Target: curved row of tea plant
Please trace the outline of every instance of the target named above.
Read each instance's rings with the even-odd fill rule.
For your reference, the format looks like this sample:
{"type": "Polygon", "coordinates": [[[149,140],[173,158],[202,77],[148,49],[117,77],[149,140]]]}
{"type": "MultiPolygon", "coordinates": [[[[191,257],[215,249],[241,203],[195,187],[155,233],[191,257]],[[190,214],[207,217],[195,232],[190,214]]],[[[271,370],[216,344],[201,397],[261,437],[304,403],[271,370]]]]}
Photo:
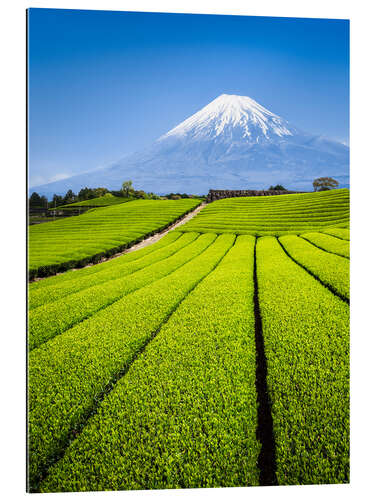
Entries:
{"type": "MultiPolygon", "coordinates": [[[[201,280],[213,270],[232,246],[235,236],[221,235],[201,254],[171,274],[132,293],[34,350],[29,355],[29,483],[32,490],[36,489],[46,470],[66,446],[79,427],[84,424],[89,415],[95,408],[101,393],[121,375],[125,373],[134,358],[157,333],[160,328],[182,301],[201,280]]],[[[216,235],[203,235],[206,240],[215,239],[216,235]]]]}
{"type": "Polygon", "coordinates": [[[96,286],[111,280],[122,278],[172,255],[187,244],[194,240],[198,235],[198,233],[191,233],[192,237],[188,238],[183,236],[178,238],[179,233],[170,232],[171,237],[166,237],[159,241],[165,243],[161,246],[151,245],[145,248],[154,250],[138,256],[138,251],[123,255],[107,262],[61,275],[58,281],[45,287],[45,283],[50,281],[50,277],[38,282],[33,286],[30,286],[29,293],[29,309],[30,311],[36,308],[58,300],[62,298],[93,286],[96,286]]]}
{"type": "Polygon", "coordinates": [[[326,251],[349,258],[350,256],[350,245],[349,241],[345,240],[341,240],[335,237],[322,233],[303,233],[302,237],[318,247],[326,251]]]}
{"type": "Polygon", "coordinates": [[[177,309],[155,338],[103,402],[99,410],[67,451],[63,459],[52,468],[49,475],[42,485],[42,491],[74,491],[213,487],[254,485],[259,484],[257,462],[260,446],[256,439],[257,407],[255,384],[255,349],[253,299],[253,260],[254,240],[253,236],[240,236],[234,245],[215,270],[202,281],[177,309]]]}
{"type": "Polygon", "coordinates": [[[158,256],[160,255],[150,254],[151,262],[145,263],[145,267],[129,275],[128,273],[116,279],[110,279],[103,283],[96,285],[95,282],[97,275],[95,275],[90,287],[39,307],[31,311],[29,315],[29,348],[32,349],[67,330],[95,313],[101,309],[109,306],[126,295],[151,283],[171,273],[198,255],[210,245],[217,235],[201,235],[196,241],[197,234],[193,232],[190,238],[178,240],[181,246],[176,249],[165,248],[173,255],[158,256]]]}
{"type": "Polygon", "coordinates": [[[257,241],[257,263],[260,307],[262,319],[264,341],[268,367],[267,383],[270,395],[276,448],[276,472],[279,484],[316,484],[349,482],[349,307],[285,255],[275,237],[264,237],[257,241]]]}
{"type": "Polygon", "coordinates": [[[49,223],[30,226],[29,231],[29,277],[45,276],[93,262],[99,262],[101,258],[110,256],[159,231],[163,230],[199,205],[202,201],[191,199],[180,200],[140,200],[113,206],[94,209],[79,216],[66,218],[49,223]]]}
{"type": "Polygon", "coordinates": [[[348,259],[325,251],[317,248],[302,238],[295,235],[288,235],[278,238],[283,247],[294,260],[310,271],[326,285],[334,290],[341,296],[349,300],[350,298],[350,284],[349,280],[350,272],[350,263],[348,259]]]}
{"type": "Polygon", "coordinates": [[[348,229],[332,227],[333,228],[328,228],[323,230],[322,232],[336,237],[345,240],[349,241],[350,239],[350,230],[348,229]]]}
{"type": "Polygon", "coordinates": [[[47,278],[29,283],[29,290],[30,294],[37,290],[41,290],[42,288],[64,284],[68,281],[94,274],[126,263],[132,262],[166,246],[178,239],[182,234],[175,231],[170,231],[157,242],[135,251],[123,254],[115,258],[107,260],[98,264],[78,269],[72,269],[57,275],[47,277],[47,278]]]}
{"type": "Polygon", "coordinates": [[[219,200],[209,204],[195,217],[186,224],[177,229],[180,231],[189,231],[263,235],[298,234],[309,231],[319,231],[327,227],[347,227],[349,223],[349,191],[344,189],[315,193],[294,194],[278,196],[231,198],[219,200]]]}

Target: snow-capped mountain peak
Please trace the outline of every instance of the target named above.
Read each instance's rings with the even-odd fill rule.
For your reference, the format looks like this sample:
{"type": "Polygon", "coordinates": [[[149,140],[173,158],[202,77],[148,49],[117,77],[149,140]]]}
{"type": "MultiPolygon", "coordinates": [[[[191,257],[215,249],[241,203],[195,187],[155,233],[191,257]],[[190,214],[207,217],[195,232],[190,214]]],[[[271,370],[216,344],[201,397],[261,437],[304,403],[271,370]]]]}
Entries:
{"type": "Polygon", "coordinates": [[[245,96],[222,94],[196,113],[162,136],[159,141],[169,138],[189,138],[197,140],[219,138],[223,140],[237,140],[241,139],[247,142],[257,142],[261,139],[271,139],[275,137],[280,137],[293,135],[294,131],[285,120],[265,108],[249,97],[245,96]]]}
{"type": "Polygon", "coordinates": [[[345,186],[349,179],[349,148],[342,144],[299,130],[249,97],[234,95],[222,94],[200,110],[182,122],[146,148],[122,159],[105,168],[32,189],[42,194],[65,194],[68,188],[78,192],[84,186],[94,187],[104,186],[110,189],[119,189],[124,179],[131,179],[137,188],[162,194],[172,192],[204,194],[210,189],[263,189],[279,183],[290,189],[311,190],[313,180],[318,177],[332,176],[345,186]]]}

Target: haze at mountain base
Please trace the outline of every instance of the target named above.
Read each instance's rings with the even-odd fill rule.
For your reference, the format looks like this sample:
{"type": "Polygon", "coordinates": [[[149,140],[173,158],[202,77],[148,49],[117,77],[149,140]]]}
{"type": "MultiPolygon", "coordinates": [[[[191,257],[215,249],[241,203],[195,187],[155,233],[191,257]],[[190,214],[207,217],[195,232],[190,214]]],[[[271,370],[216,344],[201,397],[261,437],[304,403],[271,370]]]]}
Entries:
{"type": "Polygon", "coordinates": [[[345,145],[320,136],[315,136],[302,131],[277,115],[268,110],[249,97],[223,94],[196,113],[165,134],[143,151],[131,155],[107,167],[44,185],[31,188],[31,190],[51,197],[53,193],[64,194],[69,188],[76,192],[83,187],[105,187],[118,190],[124,180],[131,179],[136,188],[161,194],[172,192],[206,194],[209,189],[262,189],[278,183],[295,190],[312,190],[312,182],[316,177],[331,176],[338,180],[341,187],[349,187],[349,148],[345,145]]]}

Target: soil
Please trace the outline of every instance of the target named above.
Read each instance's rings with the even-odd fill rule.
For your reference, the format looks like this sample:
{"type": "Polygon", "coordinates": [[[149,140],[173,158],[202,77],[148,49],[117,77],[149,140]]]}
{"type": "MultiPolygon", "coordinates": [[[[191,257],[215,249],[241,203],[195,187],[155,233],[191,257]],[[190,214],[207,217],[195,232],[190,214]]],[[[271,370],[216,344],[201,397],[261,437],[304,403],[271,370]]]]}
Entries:
{"type": "Polygon", "coordinates": [[[170,226],[165,230],[150,237],[132,246],[131,248],[127,249],[120,253],[114,255],[109,259],[117,257],[121,255],[135,251],[148,246],[157,242],[168,233],[174,229],[184,224],[194,217],[196,214],[206,206],[206,203],[203,203],[176,223],[170,226]]]}

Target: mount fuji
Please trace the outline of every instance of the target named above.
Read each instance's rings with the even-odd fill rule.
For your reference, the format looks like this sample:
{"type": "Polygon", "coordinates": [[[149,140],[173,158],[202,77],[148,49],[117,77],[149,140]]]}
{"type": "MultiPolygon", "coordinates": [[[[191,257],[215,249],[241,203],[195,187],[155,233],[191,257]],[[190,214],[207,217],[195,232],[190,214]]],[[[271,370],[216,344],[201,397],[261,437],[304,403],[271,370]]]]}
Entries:
{"type": "Polygon", "coordinates": [[[106,187],[110,189],[120,189],[123,180],[132,179],[135,188],[162,194],[173,192],[197,194],[206,194],[209,189],[267,189],[270,184],[283,184],[287,189],[302,190],[311,190],[313,179],[323,176],[331,176],[338,180],[341,188],[349,185],[349,148],[341,143],[301,131],[284,119],[268,110],[249,97],[223,94],[165,134],[144,150],[130,155],[106,167],[41,186],[31,188],[41,194],[64,194],[69,188],[77,192],[83,187],[106,187]]]}

